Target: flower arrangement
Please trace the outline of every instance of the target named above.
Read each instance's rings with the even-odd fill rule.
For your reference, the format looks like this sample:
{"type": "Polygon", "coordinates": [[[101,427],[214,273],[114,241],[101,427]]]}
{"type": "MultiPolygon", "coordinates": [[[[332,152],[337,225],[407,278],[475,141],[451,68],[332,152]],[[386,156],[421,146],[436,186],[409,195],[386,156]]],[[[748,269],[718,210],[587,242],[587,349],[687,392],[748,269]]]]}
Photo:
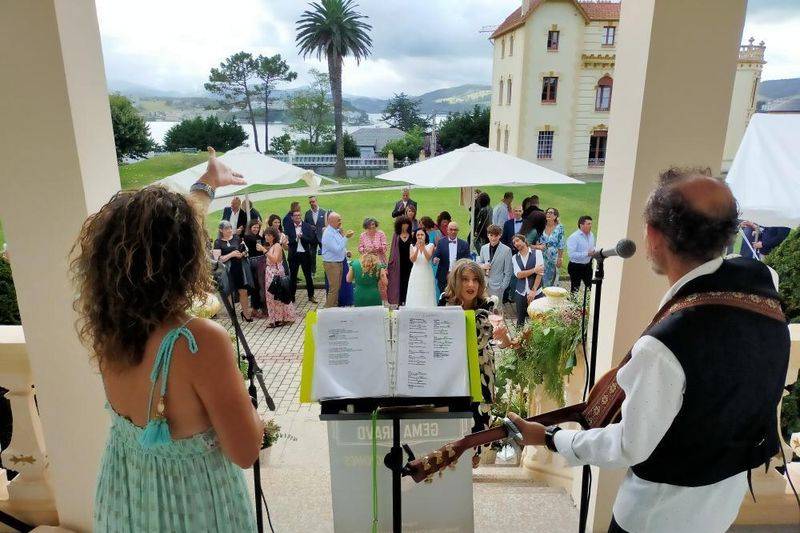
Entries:
{"type": "Polygon", "coordinates": [[[274,419],[264,421],[264,432],[261,449],[266,449],[274,445],[279,440],[283,438],[292,441],[297,441],[297,438],[287,433],[283,433],[280,427],[274,419]]]}
{"type": "Polygon", "coordinates": [[[583,313],[582,303],[576,296],[572,296],[561,306],[539,313],[514,335],[517,341],[513,347],[505,350],[500,359],[497,372],[503,381],[508,380],[515,386],[519,386],[521,391],[532,391],[537,385],[542,385],[544,393],[560,405],[564,406],[564,381],[576,364],[576,350],[581,341],[581,320],[583,313]]]}

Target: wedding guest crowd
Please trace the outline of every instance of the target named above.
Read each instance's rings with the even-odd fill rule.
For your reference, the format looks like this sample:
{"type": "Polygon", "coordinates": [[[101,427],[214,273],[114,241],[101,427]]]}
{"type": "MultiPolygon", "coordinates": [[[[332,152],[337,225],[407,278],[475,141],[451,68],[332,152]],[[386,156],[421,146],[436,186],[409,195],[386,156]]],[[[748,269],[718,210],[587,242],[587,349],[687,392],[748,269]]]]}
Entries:
{"type": "Polygon", "coordinates": [[[246,198],[234,197],[223,212],[220,237],[215,244],[230,273],[230,294],[242,303],[242,319],[266,318],[269,326],[288,324],[296,319],[295,299],[302,275],[308,301],[315,305],[315,270],[319,254],[324,269],[325,307],[384,305],[417,307],[432,306],[441,298],[458,260],[473,258],[483,274],[488,296],[495,297],[499,311],[505,303],[512,303],[517,324],[523,325],[527,317],[527,306],[535,298],[542,296],[542,288],[558,285],[565,249],[569,255],[568,270],[572,292],[591,284],[594,237],[591,232],[592,220],[588,215],[580,217],[577,230],[567,240],[557,207],[541,210],[539,195],[525,196],[520,204],[514,204],[514,193],[507,190],[493,207],[488,191],[475,190],[471,208],[476,216],[467,240],[459,238],[461,228],[448,211],[440,211],[435,219],[419,212],[420,207],[405,187],[393,207],[393,229],[390,240],[375,217],[368,217],[363,220],[357,246],[348,251],[353,231],[345,227],[340,214],[320,206],[316,196],[308,196],[308,209],[303,213],[300,202],[293,201],[285,215],[271,214],[263,225],[260,214],[246,198]],[[290,297],[287,304],[276,296],[285,276],[290,297]]]}

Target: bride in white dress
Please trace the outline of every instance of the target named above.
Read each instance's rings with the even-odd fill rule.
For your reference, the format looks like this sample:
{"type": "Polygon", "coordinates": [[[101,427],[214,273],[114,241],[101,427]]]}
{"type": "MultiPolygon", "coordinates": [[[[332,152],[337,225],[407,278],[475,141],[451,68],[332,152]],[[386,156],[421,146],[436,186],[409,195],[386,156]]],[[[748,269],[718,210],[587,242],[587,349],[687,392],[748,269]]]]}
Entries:
{"type": "Polygon", "coordinates": [[[434,249],[434,245],[428,243],[428,237],[426,231],[421,227],[414,233],[415,241],[410,250],[410,256],[412,267],[408,284],[408,289],[405,307],[436,307],[436,302],[434,280],[432,267],[430,262],[434,249]]]}

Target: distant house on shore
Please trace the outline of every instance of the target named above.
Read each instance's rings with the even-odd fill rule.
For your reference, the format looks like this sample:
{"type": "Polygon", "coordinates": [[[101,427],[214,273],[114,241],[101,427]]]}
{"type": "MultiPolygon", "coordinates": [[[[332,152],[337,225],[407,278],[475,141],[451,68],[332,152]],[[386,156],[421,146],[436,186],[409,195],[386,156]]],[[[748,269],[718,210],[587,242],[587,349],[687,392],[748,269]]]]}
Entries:
{"type": "Polygon", "coordinates": [[[365,127],[359,129],[352,133],[355,142],[359,149],[361,157],[374,157],[381,152],[388,142],[404,137],[405,133],[399,129],[391,127],[365,127]]]}

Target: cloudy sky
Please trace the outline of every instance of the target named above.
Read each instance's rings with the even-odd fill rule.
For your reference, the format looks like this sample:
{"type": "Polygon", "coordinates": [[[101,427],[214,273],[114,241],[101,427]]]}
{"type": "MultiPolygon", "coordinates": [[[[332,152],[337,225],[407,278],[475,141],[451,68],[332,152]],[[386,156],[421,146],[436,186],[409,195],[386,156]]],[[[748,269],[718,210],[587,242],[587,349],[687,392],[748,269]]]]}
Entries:
{"type": "MultiPolygon", "coordinates": [[[[200,92],[210,69],[230,54],[243,50],[258,54],[281,54],[300,75],[295,85],[307,83],[308,68],[328,68],[314,58],[304,59],[297,54],[294,38],[296,22],[306,5],[306,1],[294,0],[139,0],[135,2],[116,0],[96,0],[108,80],[112,86],[124,82],[165,90],[193,93],[200,92]]],[[[373,27],[373,56],[359,66],[350,61],[345,62],[344,89],[345,93],[384,98],[401,91],[414,95],[441,88],[468,83],[488,83],[491,76],[491,47],[482,28],[497,25],[520,4],[520,0],[357,0],[373,27]]],[[[744,34],[767,42],[767,62],[762,79],[800,78],[800,48],[797,44],[797,29],[800,25],[800,2],[796,0],[750,0],[744,34]]]]}

